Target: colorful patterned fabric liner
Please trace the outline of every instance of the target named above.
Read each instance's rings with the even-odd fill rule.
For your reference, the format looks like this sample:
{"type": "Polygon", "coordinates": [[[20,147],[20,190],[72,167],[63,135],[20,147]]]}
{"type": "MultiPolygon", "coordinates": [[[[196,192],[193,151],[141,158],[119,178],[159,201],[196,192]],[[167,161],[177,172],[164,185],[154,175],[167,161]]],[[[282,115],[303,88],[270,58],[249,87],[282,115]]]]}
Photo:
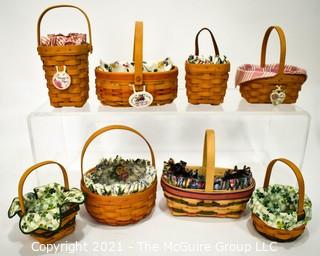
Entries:
{"type": "MultiPolygon", "coordinates": [[[[266,65],[263,69],[262,67],[258,65],[249,64],[245,64],[239,67],[238,68],[236,74],[235,83],[236,85],[240,85],[243,83],[253,80],[261,78],[265,78],[272,77],[276,76],[279,68],[279,64],[272,64],[266,65]]],[[[302,68],[290,65],[285,65],[284,73],[287,74],[292,74],[290,75],[298,74],[307,75],[306,71],[302,68]]]]}
{"type": "Polygon", "coordinates": [[[306,195],[304,199],[304,204],[305,218],[299,221],[297,219],[298,194],[298,190],[292,186],[288,186],[275,184],[276,185],[270,185],[266,190],[263,188],[256,189],[251,198],[249,204],[251,211],[255,214],[265,223],[269,226],[274,228],[279,229],[291,230],[305,224],[311,220],[312,214],[312,204],[309,198],[306,195]]]}
{"type": "MultiPolygon", "coordinates": [[[[173,159],[171,159],[167,162],[164,162],[163,176],[167,181],[168,183],[173,185],[177,187],[195,189],[205,189],[205,175],[198,174],[198,170],[191,170],[187,167],[187,163],[183,161],[178,162],[180,163],[175,163],[173,159]]],[[[223,176],[216,176],[214,180],[214,190],[237,190],[246,188],[252,184],[253,179],[251,171],[249,167],[244,166],[243,169],[238,169],[236,165],[233,170],[227,170],[223,176]]]]}
{"type": "Polygon", "coordinates": [[[189,55],[188,60],[187,58],[187,63],[194,64],[227,64],[230,62],[226,59],[228,58],[224,55],[222,56],[217,55],[213,56],[214,55],[210,55],[207,57],[203,55],[200,56],[196,55],[189,55]]]}
{"type": "Polygon", "coordinates": [[[76,33],[69,33],[68,35],[58,34],[49,34],[46,36],[42,36],[40,40],[40,45],[43,46],[58,46],[73,45],[77,45],[86,44],[86,34],[76,33]]]}
{"type": "MultiPolygon", "coordinates": [[[[85,196],[80,190],[73,188],[68,191],[64,191],[64,187],[57,183],[50,183],[50,184],[38,187],[34,189],[34,192],[30,192],[24,195],[24,204],[26,212],[25,214],[21,216],[19,227],[23,233],[28,234],[38,229],[43,229],[49,231],[55,231],[59,229],[61,222],[62,214],[68,211],[72,204],[82,204],[85,200],[85,196]]],[[[17,214],[22,215],[18,198],[19,197],[15,197],[11,204],[8,211],[8,217],[11,218],[17,214]]]]}
{"type": "MultiPolygon", "coordinates": [[[[108,72],[128,72],[132,73],[135,71],[134,62],[122,61],[123,62],[118,61],[112,62],[108,62],[108,63],[101,60],[100,61],[100,66],[98,67],[101,71],[108,72]]],[[[170,58],[166,58],[163,60],[152,62],[148,63],[150,62],[143,61],[143,72],[163,72],[170,71],[174,66],[172,61],[170,58]]]]}
{"type": "Polygon", "coordinates": [[[124,159],[118,156],[114,159],[104,159],[96,166],[95,171],[88,173],[84,176],[84,181],[89,190],[100,195],[110,195],[115,196],[122,195],[126,195],[142,191],[151,186],[151,185],[156,178],[156,169],[151,165],[149,161],[142,159],[124,159]]]}

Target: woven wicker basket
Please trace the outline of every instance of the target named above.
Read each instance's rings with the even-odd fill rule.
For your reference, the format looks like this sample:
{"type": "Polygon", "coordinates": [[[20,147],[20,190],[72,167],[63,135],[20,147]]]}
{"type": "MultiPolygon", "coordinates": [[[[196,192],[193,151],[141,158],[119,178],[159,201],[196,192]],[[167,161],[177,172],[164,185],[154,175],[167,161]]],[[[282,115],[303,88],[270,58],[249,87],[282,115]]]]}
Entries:
{"type": "Polygon", "coordinates": [[[129,98],[133,93],[133,84],[135,87],[136,91],[142,91],[145,84],[146,88],[146,91],[153,95],[153,100],[152,105],[161,105],[171,103],[177,96],[177,90],[178,82],[177,78],[178,74],[178,70],[176,66],[172,70],[164,72],[143,72],[143,67],[142,63],[143,59],[143,22],[136,22],[135,27],[134,47],[133,56],[133,60],[135,63],[135,73],[115,72],[106,72],[102,71],[97,68],[95,69],[96,79],[96,95],[103,105],[108,105],[116,107],[129,107],[129,98]]]}
{"type": "Polygon", "coordinates": [[[45,72],[45,77],[47,81],[48,93],[49,91],[50,104],[55,107],[62,107],[67,106],[82,107],[86,102],[88,98],[89,85],[88,62],[88,54],[92,52],[92,45],[91,28],[89,19],[85,12],[78,7],[70,5],[57,5],[48,8],[39,16],[37,27],[37,35],[38,45],[37,49],[43,63],[43,68],[45,72]],[[41,22],[44,15],[50,10],[63,7],[74,8],[80,11],[85,17],[88,25],[89,43],[78,45],[52,46],[41,46],[40,41],[41,31],[40,33],[41,22]],[[71,78],[71,84],[66,90],[59,90],[54,86],[52,81],[53,77],[57,71],[57,69],[62,70],[64,67],[71,78]]]}
{"type": "Polygon", "coordinates": [[[267,30],[264,36],[261,53],[261,61],[260,65],[263,69],[266,65],[265,58],[266,60],[266,50],[268,39],[272,30],[274,29],[277,31],[280,41],[280,59],[278,71],[277,75],[273,77],[265,78],[261,78],[252,80],[239,84],[242,97],[246,99],[250,103],[271,103],[270,96],[273,90],[277,89],[277,86],[281,86],[282,90],[285,92],[286,96],[283,103],[288,104],[296,102],[300,90],[307,77],[303,74],[288,74],[284,73],[285,68],[286,48],[286,42],[285,35],[282,29],[278,26],[270,26],[267,30]]]}
{"type": "MultiPolygon", "coordinates": [[[[188,102],[192,104],[208,104],[217,105],[223,103],[225,94],[226,94],[227,84],[230,68],[230,63],[224,64],[192,64],[187,62],[185,63],[186,77],[185,75],[188,102]]],[[[216,42],[212,32],[207,28],[202,28],[197,34],[195,40],[195,55],[199,56],[199,51],[198,38],[200,33],[204,30],[208,31],[210,33],[215,51],[215,56],[219,55],[219,50],[216,42]]]]}
{"type": "MultiPolygon", "coordinates": [[[[75,227],[75,221],[76,217],[79,207],[77,204],[72,204],[69,210],[62,215],[61,224],[60,228],[56,231],[49,231],[41,229],[36,230],[30,234],[33,237],[38,241],[43,244],[51,244],[61,239],[74,231],[75,227]]],[[[50,164],[55,164],[60,167],[63,174],[64,182],[64,186],[65,190],[69,190],[69,185],[67,173],[64,167],[60,164],[56,162],[52,161],[44,161],[33,166],[26,170],[20,179],[18,187],[18,195],[21,212],[18,214],[21,218],[26,212],[23,201],[23,189],[24,183],[29,174],[40,167],[50,164]]]]}
{"type": "Polygon", "coordinates": [[[205,136],[203,159],[203,166],[188,166],[189,169],[199,170],[199,174],[204,174],[206,178],[205,190],[197,189],[186,189],[177,187],[170,184],[162,177],[161,180],[161,184],[164,191],[164,194],[167,199],[168,206],[174,216],[199,216],[220,217],[239,218],[246,207],[246,203],[250,198],[255,186],[254,179],[251,185],[245,189],[233,190],[213,190],[214,177],[223,175],[228,168],[223,168],[215,167],[214,150],[214,130],[207,130],[205,136]]]}
{"type": "MultiPolygon", "coordinates": [[[[86,151],[89,145],[96,137],[105,132],[112,130],[126,130],[136,134],[142,138],[148,145],[151,155],[151,163],[155,168],[155,159],[153,151],[148,141],[137,131],[129,127],[120,125],[110,125],[112,126],[107,126],[98,130],[91,135],[86,142],[82,150],[81,157],[81,171],[82,175],[81,186],[82,191],[87,194],[85,205],[88,212],[96,221],[110,225],[125,225],[137,222],[150,214],[155,204],[157,181],[156,178],[150,187],[142,191],[127,195],[112,196],[108,195],[99,195],[90,191],[86,186],[84,182],[83,160],[86,151]]],[[[94,167],[87,172],[95,171],[94,167]]]]}
{"type": "MultiPolygon", "coordinates": [[[[282,242],[292,241],[296,239],[304,232],[305,228],[305,224],[291,230],[282,229],[278,229],[271,227],[261,220],[257,215],[253,213],[252,216],[252,221],[254,226],[258,232],[267,238],[271,240],[282,242]]],[[[281,159],[276,159],[270,162],[267,168],[263,187],[266,188],[269,186],[269,183],[272,169],[275,163],[278,161],[282,162],[289,166],[294,173],[297,179],[299,188],[299,193],[298,206],[297,210],[298,220],[305,218],[304,207],[304,199],[305,193],[304,180],[302,175],[299,169],[295,164],[290,161],[286,159],[280,158],[281,159]]]]}

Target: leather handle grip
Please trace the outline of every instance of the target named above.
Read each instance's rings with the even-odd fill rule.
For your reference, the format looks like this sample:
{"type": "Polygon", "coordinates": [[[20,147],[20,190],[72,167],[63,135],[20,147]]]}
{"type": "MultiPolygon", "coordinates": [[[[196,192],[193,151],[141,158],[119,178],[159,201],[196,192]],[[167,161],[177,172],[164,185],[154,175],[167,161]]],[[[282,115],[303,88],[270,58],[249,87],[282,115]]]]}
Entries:
{"type": "Polygon", "coordinates": [[[266,189],[269,185],[270,178],[273,167],[276,162],[281,162],[289,166],[294,173],[296,177],[298,182],[299,192],[298,207],[297,211],[298,219],[303,219],[304,217],[304,199],[305,191],[304,180],[302,175],[299,169],[294,163],[287,159],[283,158],[278,158],[280,159],[275,159],[270,162],[267,168],[266,174],[265,176],[264,183],[263,187],[266,189]]]}
{"type": "Polygon", "coordinates": [[[202,28],[197,34],[195,40],[195,55],[199,55],[199,49],[198,38],[201,32],[205,30],[209,32],[212,40],[213,45],[215,52],[215,56],[219,56],[219,51],[218,46],[216,42],[213,34],[211,30],[207,28],[202,28]]]}
{"type": "Polygon", "coordinates": [[[69,190],[69,185],[67,173],[65,168],[59,163],[54,161],[49,160],[47,161],[41,162],[34,165],[27,169],[23,174],[20,179],[18,187],[18,196],[20,207],[21,210],[24,215],[25,211],[23,195],[23,189],[24,183],[27,177],[35,170],[43,166],[51,164],[55,164],[59,166],[63,174],[64,182],[64,188],[67,190],[69,190]]]}
{"type": "Polygon", "coordinates": [[[150,144],[144,136],[136,130],[130,127],[122,125],[111,125],[102,128],[96,131],[88,138],[83,147],[81,155],[81,172],[82,178],[84,181],[84,177],[83,164],[84,156],[88,147],[93,140],[98,136],[106,132],[113,130],[122,130],[129,131],[137,135],[143,139],[146,143],[149,149],[151,156],[151,162],[154,167],[155,167],[155,158],[153,150],[150,144]]]}
{"type": "Polygon", "coordinates": [[[79,10],[84,16],[87,22],[89,38],[90,52],[92,52],[92,37],[90,21],[87,15],[82,9],[78,7],[73,5],[64,4],[62,5],[56,5],[49,7],[42,12],[38,19],[37,26],[37,38],[38,46],[40,46],[41,28],[41,22],[43,18],[46,13],[53,9],[62,8],[73,8],[79,10]]]}
{"type": "Polygon", "coordinates": [[[143,83],[143,22],[139,21],[136,21],[135,26],[134,45],[133,56],[134,66],[135,64],[134,83],[136,85],[142,85],[143,83]]]}
{"type": "Polygon", "coordinates": [[[273,30],[277,30],[276,31],[279,37],[280,43],[280,54],[279,67],[278,74],[283,74],[284,72],[285,65],[286,51],[286,40],[284,32],[281,27],[277,26],[270,26],[265,33],[263,40],[261,51],[261,64],[260,62],[261,67],[265,67],[266,63],[266,51],[268,40],[270,35],[273,30]]]}
{"type": "Polygon", "coordinates": [[[215,165],[215,135],[214,130],[206,130],[205,135],[204,145],[203,156],[203,161],[202,166],[205,171],[206,180],[205,189],[206,192],[211,192],[214,190],[213,185],[214,185],[215,165]]]}

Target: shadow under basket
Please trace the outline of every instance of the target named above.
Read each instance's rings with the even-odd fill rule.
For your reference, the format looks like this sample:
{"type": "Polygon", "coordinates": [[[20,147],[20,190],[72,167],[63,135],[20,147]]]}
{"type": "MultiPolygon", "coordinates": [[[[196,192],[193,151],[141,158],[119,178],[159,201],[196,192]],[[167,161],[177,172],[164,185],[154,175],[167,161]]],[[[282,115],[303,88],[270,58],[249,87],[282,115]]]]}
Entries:
{"type": "Polygon", "coordinates": [[[105,132],[112,130],[123,130],[130,131],[138,135],[147,143],[151,154],[151,163],[155,168],[155,159],[153,151],[148,141],[137,131],[129,127],[120,125],[111,125],[100,129],[93,133],[86,142],[83,148],[81,158],[81,173],[82,171],[81,189],[86,195],[85,207],[90,215],[97,221],[104,224],[118,226],[136,223],[150,214],[155,204],[157,184],[157,177],[149,187],[142,191],[126,195],[113,196],[109,195],[101,195],[91,192],[86,186],[84,182],[84,175],[91,172],[95,171],[95,167],[84,174],[83,169],[83,159],[88,146],[96,137],[105,132]]]}
{"type": "Polygon", "coordinates": [[[92,52],[91,29],[89,19],[85,12],[76,6],[68,5],[58,5],[47,8],[40,16],[38,22],[37,35],[38,33],[38,45],[37,49],[43,63],[43,68],[47,82],[48,93],[50,100],[50,104],[54,107],[82,107],[86,102],[89,96],[89,70],[88,55],[92,52]],[[40,26],[43,16],[49,11],[56,8],[60,8],[62,7],[75,8],[81,12],[85,17],[88,25],[89,35],[89,43],[78,45],[48,46],[44,46],[40,45],[40,26]],[[71,84],[67,89],[61,90],[55,87],[52,80],[57,71],[57,70],[62,71],[65,68],[66,73],[71,77],[71,84]]]}
{"type": "Polygon", "coordinates": [[[213,190],[214,176],[222,176],[229,168],[220,168],[214,166],[214,130],[207,130],[205,137],[203,161],[203,166],[189,166],[186,168],[193,170],[198,170],[200,174],[204,174],[206,178],[206,182],[205,189],[190,189],[177,187],[170,184],[166,181],[164,177],[161,178],[161,185],[164,191],[168,206],[174,216],[200,216],[228,218],[239,218],[245,209],[247,202],[250,198],[255,187],[255,181],[253,180],[251,184],[245,189],[233,190],[213,190]]]}

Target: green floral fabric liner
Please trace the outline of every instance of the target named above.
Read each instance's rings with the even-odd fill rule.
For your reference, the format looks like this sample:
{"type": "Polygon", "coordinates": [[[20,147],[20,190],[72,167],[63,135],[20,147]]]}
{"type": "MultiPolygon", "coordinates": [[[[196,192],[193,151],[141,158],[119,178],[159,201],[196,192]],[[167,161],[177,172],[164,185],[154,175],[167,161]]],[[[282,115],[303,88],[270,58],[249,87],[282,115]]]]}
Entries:
{"type": "MultiPolygon", "coordinates": [[[[21,217],[19,225],[22,232],[28,234],[40,228],[49,231],[56,231],[60,227],[62,214],[70,209],[70,203],[82,204],[85,200],[85,196],[80,190],[73,188],[68,191],[64,191],[64,187],[57,183],[50,183],[50,184],[38,187],[34,189],[34,192],[30,192],[24,195],[24,202],[26,213],[21,217]]],[[[19,197],[15,197],[11,204],[8,211],[8,217],[11,218],[21,211],[18,198],[19,197]]]]}
{"type": "Polygon", "coordinates": [[[309,198],[305,194],[304,203],[305,218],[299,221],[297,219],[298,195],[298,190],[292,186],[282,185],[274,184],[276,185],[271,185],[266,189],[262,188],[256,189],[251,198],[249,204],[251,211],[255,214],[264,222],[269,226],[274,228],[279,229],[291,230],[300,226],[306,223],[311,220],[312,214],[312,204],[309,198]]]}
{"type": "Polygon", "coordinates": [[[149,161],[142,159],[124,159],[118,155],[116,158],[104,159],[96,166],[95,171],[88,173],[84,176],[84,181],[89,190],[100,195],[110,195],[115,196],[122,195],[126,195],[142,191],[151,186],[151,185],[156,178],[156,169],[151,165],[149,161]]]}

